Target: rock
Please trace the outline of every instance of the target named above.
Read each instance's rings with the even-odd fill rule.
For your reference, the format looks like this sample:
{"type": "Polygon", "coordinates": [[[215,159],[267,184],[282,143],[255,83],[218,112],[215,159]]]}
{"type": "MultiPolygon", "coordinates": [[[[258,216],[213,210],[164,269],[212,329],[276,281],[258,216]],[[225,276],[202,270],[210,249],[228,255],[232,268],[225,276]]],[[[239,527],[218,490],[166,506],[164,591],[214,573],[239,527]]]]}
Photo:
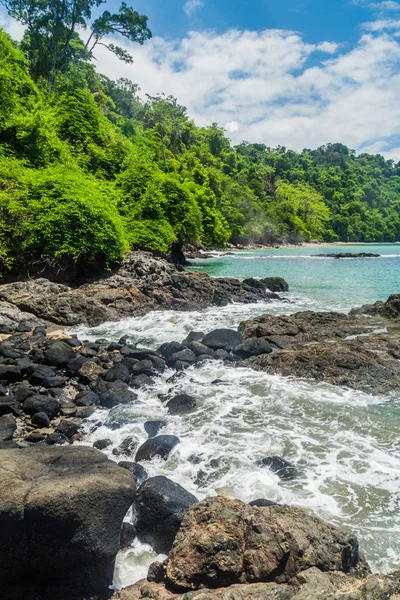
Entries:
{"type": "Polygon", "coordinates": [[[123,522],[121,527],[120,538],[120,549],[123,550],[129,548],[132,544],[136,536],[136,529],[131,523],[127,522],[123,522]]]}
{"type": "Polygon", "coordinates": [[[0,442],[3,442],[11,440],[16,429],[16,425],[15,421],[13,417],[8,415],[0,416],[0,442]]]}
{"type": "Polygon", "coordinates": [[[78,418],[85,419],[89,418],[95,411],[95,409],[91,406],[87,407],[77,407],[76,413],[76,417],[78,418]]]}
{"type": "Polygon", "coordinates": [[[183,351],[185,348],[185,346],[176,342],[168,342],[161,344],[161,345],[157,350],[161,355],[168,359],[171,356],[176,353],[183,351]]]}
{"type": "Polygon", "coordinates": [[[253,356],[255,356],[272,353],[273,348],[270,342],[264,338],[250,338],[245,340],[234,349],[234,353],[243,358],[247,358],[253,356]]]}
{"type": "Polygon", "coordinates": [[[273,472],[278,475],[280,479],[285,480],[291,480],[296,478],[301,475],[301,471],[296,465],[289,461],[279,456],[269,456],[260,460],[259,463],[262,466],[266,466],[273,472]]]}
{"type": "Polygon", "coordinates": [[[145,374],[143,374],[132,377],[130,383],[131,387],[136,388],[134,389],[139,389],[146,386],[150,386],[154,383],[152,378],[145,374]]]}
{"type": "Polygon", "coordinates": [[[272,292],[285,292],[289,291],[289,286],[287,282],[281,277],[268,277],[261,280],[261,282],[272,292]]]}
{"type": "Polygon", "coordinates": [[[39,428],[47,428],[50,424],[50,417],[44,412],[38,412],[34,414],[33,415],[31,419],[32,424],[38,427],[39,428]]]}
{"type": "Polygon", "coordinates": [[[155,369],[154,365],[152,361],[148,359],[144,359],[134,364],[131,369],[131,373],[133,377],[141,375],[146,375],[150,377],[155,374],[155,369]]]}
{"type": "Polygon", "coordinates": [[[20,383],[12,387],[12,394],[18,402],[23,402],[29,397],[35,394],[35,391],[28,385],[24,383],[20,383]]]}
{"type": "Polygon", "coordinates": [[[350,311],[350,315],[365,314],[379,315],[385,318],[396,320],[400,319],[400,294],[392,294],[385,302],[379,301],[371,305],[363,305],[362,307],[353,309],[350,311]]]}
{"type": "Polygon", "coordinates": [[[360,252],[362,253],[354,253],[346,252],[344,253],[333,253],[321,254],[317,254],[314,256],[320,257],[324,257],[337,259],[348,258],[376,258],[381,256],[379,254],[360,252]]]}
{"type": "Polygon", "coordinates": [[[195,398],[187,394],[178,394],[169,400],[166,405],[167,410],[171,414],[181,414],[192,411],[197,405],[195,398]]]}
{"type": "Polygon", "coordinates": [[[23,440],[30,443],[38,443],[43,441],[46,439],[44,435],[38,432],[32,432],[23,440]]]}
{"type": "Polygon", "coordinates": [[[192,341],[187,344],[187,348],[193,352],[196,356],[205,355],[211,355],[213,354],[213,350],[209,348],[202,343],[198,341],[192,341]]]}
{"type": "Polygon", "coordinates": [[[118,467],[98,451],[87,447],[61,447],[35,446],[26,449],[3,450],[0,465],[0,560],[1,564],[0,583],[4,597],[13,598],[13,588],[29,590],[22,597],[33,598],[29,591],[31,587],[41,589],[52,597],[74,598],[80,594],[105,594],[112,581],[115,557],[119,549],[119,539],[122,520],[134,497],[134,482],[130,473],[118,467]]]}
{"type": "Polygon", "coordinates": [[[86,361],[81,367],[78,371],[78,375],[80,379],[83,383],[89,384],[89,383],[94,381],[105,373],[104,369],[96,363],[92,361],[86,361]]]}
{"type": "Polygon", "coordinates": [[[126,383],[128,383],[130,379],[130,374],[126,366],[120,363],[116,363],[114,366],[107,370],[104,377],[106,381],[113,381],[120,380],[126,383]]]}
{"type": "Polygon", "coordinates": [[[99,396],[95,392],[89,391],[83,391],[79,393],[78,393],[76,397],[75,398],[75,404],[79,407],[86,407],[91,406],[99,402],[99,396]]]}
{"type": "Polygon", "coordinates": [[[0,380],[9,383],[14,383],[23,380],[23,374],[22,369],[16,366],[10,365],[0,364],[0,380]]]}
{"type": "Polygon", "coordinates": [[[25,413],[29,415],[33,415],[36,413],[45,412],[52,420],[59,412],[60,408],[60,404],[58,400],[54,398],[49,396],[39,395],[33,395],[26,400],[23,404],[23,409],[25,413]]]}
{"type": "Polygon", "coordinates": [[[190,508],[183,520],[172,549],[169,554],[166,570],[166,583],[180,591],[195,590],[201,587],[216,588],[241,583],[253,583],[271,581],[278,583],[287,583],[299,573],[316,565],[323,571],[341,571],[347,573],[356,568],[368,571],[368,566],[359,552],[356,538],[306,514],[303,510],[289,506],[252,507],[239,501],[215,496],[205,500],[190,508]]]}
{"type": "Polygon", "coordinates": [[[137,447],[138,443],[136,439],[132,436],[127,436],[116,449],[115,447],[112,452],[115,456],[119,456],[123,455],[128,456],[132,456],[137,447]]]}
{"type": "Polygon", "coordinates": [[[106,438],[105,439],[101,439],[97,440],[93,443],[93,447],[99,450],[103,450],[112,444],[112,442],[110,439],[106,438]]]}
{"type": "Polygon", "coordinates": [[[18,402],[14,396],[9,396],[7,395],[3,397],[0,397],[0,416],[11,414],[18,417],[21,407],[20,402],[18,402]]]}
{"type": "Polygon", "coordinates": [[[167,360],[167,364],[172,367],[179,362],[190,364],[194,363],[196,359],[196,355],[188,348],[184,348],[184,349],[169,356],[167,360]]]}
{"type": "Polygon", "coordinates": [[[231,351],[235,348],[242,343],[243,339],[241,334],[236,331],[229,329],[217,329],[207,334],[203,339],[202,343],[206,346],[215,350],[224,349],[222,350],[231,351]]]}
{"type": "Polygon", "coordinates": [[[154,420],[156,421],[146,421],[144,424],[144,428],[149,438],[155,437],[160,430],[164,428],[167,424],[166,421],[158,420],[154,420]]]}
{"type": "Polygon", "coordinates": [[[70,441],[66,435],[60,432],[54,432],[49,434],[46,439],[46,443],[51,446],[55,445],[59,446],[70,443],[70,441]]]}
{"type": "Polygon", "coordinates": [[[73,437],[79,430],[79,424],[71,420],[67,419],[62,419],[56,429],[56,432],[64,435],[69,439],[73,437]]]}
{"type": "Polygon", "coordinates": [[[164,578],[164,563],[163,563],[156,561],[152,563],[151,562],[150,568],[149,566],[147,577],[147,581],[156,583],[160,583],[163,582],[164,578]]]}
{"type": "Polygon", "coordinates": [[[47,364],[54,365],[57,367],[63,367],[67,366],[70,361],[75,358],[75,353],[69,345],[62,341],[54,341],[51,345],[45,352],[45,361],[47,364]]]}
{"type": "Polygon", "coordinates": [[[102,407],[108,408],[112,408],[120,404],[127,405],[125,404],[130,404],[136,401],[138,397],[136,393],[128,389],[112,390],[100,395],[100,403],[102,407]]]}
{"type": "Polygon", "coordinates": [[[190,507],[197,502],[197,498],[180,486],[163,476],[158,476],[147,479],[140,487],[134,501],[133,506],[136,516],[136,528],[139,539],[143,542],[149,543],[157,553],[168,553],[180,526],[182,519],[190,507]]]}
{"type": "Polygon", "coordinates": [[[128,469],[133,475],[135,479],[137,486],[140,486],[148,477],[147,472],[143,466],[138,463],[127,461],[118,461],[118,466],[128,469]]]}
{"type": "Polygon", "coordinates": [[[161,435],[154,437],[147,440],[140,446],[135,457],[135,461],[138,462],[150,460],[155,457],[158,457],[163,459],[167,459],[171,452],[180,442],[179,438],[173,435],[161,435]]]}
{"type": "Polygon", "coordinates": [[[277,502],[268,500],[269,499],[260,498],[262,499],[257,499],[250,502],[249,501],[249,506],[264,507],[279,505],[277,502]]]}
{"type": "Polygon", "coordinates": [[[68,364],[66,368],[67,368],[68,373],[75,375],[81,368],[86,362],[89,362],[89,359],[85,357],[79,355],[72,359],[68,364]]]}
{"type": "Polygon", "coordinates": [[[191,331],[183,341],[182,343],[183,345],[187,345],[193,341],[200,342],[202,341],[205,335],[203,332],[201,332],[191,331]]]}

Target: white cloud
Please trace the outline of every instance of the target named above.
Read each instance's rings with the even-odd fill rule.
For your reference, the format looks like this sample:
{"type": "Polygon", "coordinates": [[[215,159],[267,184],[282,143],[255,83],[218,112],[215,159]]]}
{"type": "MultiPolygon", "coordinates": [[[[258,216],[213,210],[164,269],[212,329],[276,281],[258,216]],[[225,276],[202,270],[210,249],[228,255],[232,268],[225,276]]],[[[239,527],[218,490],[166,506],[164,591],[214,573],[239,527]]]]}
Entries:
{"type": "Polygon", "coordinates": [[[13,19],[12,19],[0,8],[0,28],[1,28],[8,32],[11,37],[19,42],[22,38],[25,30],[25,27],[13,19]]]}
{"type": "Polygon", "coordinates": [[[185,4],[184,5],[184,10],[187,16],[191,16],[200,9],[204,6],[204,2],[201,0],[187,0],[185,4]]]}
{"type": "Polygon", "coordinates": [[[385,19],[381,19],[371,22],[367,22],[362,25],[363,28],[369,31],[377,32],[385,30],[396,30],[400,29],[400,19],[393,19],[387,18],[385,19]]]}

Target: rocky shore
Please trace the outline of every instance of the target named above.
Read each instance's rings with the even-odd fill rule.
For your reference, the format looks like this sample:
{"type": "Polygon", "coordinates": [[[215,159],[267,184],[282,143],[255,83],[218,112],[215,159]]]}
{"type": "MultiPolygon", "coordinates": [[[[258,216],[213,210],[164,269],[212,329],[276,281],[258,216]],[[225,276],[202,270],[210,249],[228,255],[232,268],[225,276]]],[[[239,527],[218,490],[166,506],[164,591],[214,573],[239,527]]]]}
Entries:
{"type": "MultiPolygon", "coordinates": [[[[345,534],[293,507],[279,506],[263,498],[248,504],[219,497],[202,501],[165,476],[147,477],[146,462],[166,459],[181,441],[177,436],[163,434],[164,420],[143,423],[148,439],[143,443],[128,435],[112,452],[116,462],[110,462],[102,452],[111,444],[109,439],[97,439],[94,449],[76,444],[84,440],[85,422],[98,408],[108,410],[110,427],[118,429],[124,423],[115,411],[136,403],[138,389],[149,389],[164,370],[173,369],[170,392],[159,399],[169,415],[183,415],[196,409],[196,398],[174,388],[173,381],[184,370],[212,360],[288,375],[311,378],[374,393],[386,393],[400,388],[400,343],[398,335],[400,296],[355,310],[351,314],[306,312],[280,316],[265,314],[241,323],[239,330],[218,329],[208,333],[192,331],[186,339],[162,344],[157,350],[136,348],[126,336],[113,343],[100,339],[91,343],[65,333],[60,325],[91,324],[159,308],[188,309],[205,305],[272,298],[289,288],[281,277],[257,280],[212,279],[203,275],[187,273],[143,253],[137,253],[114,275],[73,288],[40,279],[0,286],[0,527],[1,590],[8,599],[65,600],[108,597],[118,548],[129,547],[135,538],[150,544],[157,553],[170,554],[165,562],[151,565],[147,579],[115,594],[115,600],[292,600],[398,600],[400,589],[399,573],[385,577],[372,575],[354,536],[345,534]]],[[[266,456],[261,463],[285,481],[301,476],[299,468],[281,456],[266,456]]]]}

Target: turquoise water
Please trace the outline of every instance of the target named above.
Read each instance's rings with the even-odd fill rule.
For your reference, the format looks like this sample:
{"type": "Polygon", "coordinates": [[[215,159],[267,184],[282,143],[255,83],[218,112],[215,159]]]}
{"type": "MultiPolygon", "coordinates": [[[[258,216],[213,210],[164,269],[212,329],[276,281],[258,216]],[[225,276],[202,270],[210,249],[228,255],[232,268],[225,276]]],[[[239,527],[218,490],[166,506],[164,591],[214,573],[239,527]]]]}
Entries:
{"type": "Polygon", "coordinates": [[[248,251],[236,251],[234,255],[220,256],[210,259],[191,261],[190,270],[203,271],[214,277],[228,276],[241,278],[249,277],[283,276],[289,284],[291,292],[306,301],[310,300],[310,308],[314,309],[347,311],[353,307],[379,300],[385,300],[391,293],[400,293],[400,244],[354,244],[336,245],[329,246],[271,249],[248,251]],[[338,253],[349,252],[355,253],[366,252],[380,254],[380,258],[354,259],[344,259],[322,258],[315,256],[321,253],[338,253]]]}

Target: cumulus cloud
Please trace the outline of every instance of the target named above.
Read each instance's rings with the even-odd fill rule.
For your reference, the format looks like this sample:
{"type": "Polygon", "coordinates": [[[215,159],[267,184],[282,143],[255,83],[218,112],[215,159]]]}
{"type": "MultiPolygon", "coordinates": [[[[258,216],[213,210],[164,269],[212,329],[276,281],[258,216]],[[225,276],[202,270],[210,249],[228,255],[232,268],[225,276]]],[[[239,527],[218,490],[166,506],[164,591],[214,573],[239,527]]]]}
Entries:
{"type": "Polygon", "coordinates": [[[184,10],[187,16],[191,16],[200,9],[204,6],[204,4],[202,0],[187,0],[185,4],[184,5],[184,10]]]}

